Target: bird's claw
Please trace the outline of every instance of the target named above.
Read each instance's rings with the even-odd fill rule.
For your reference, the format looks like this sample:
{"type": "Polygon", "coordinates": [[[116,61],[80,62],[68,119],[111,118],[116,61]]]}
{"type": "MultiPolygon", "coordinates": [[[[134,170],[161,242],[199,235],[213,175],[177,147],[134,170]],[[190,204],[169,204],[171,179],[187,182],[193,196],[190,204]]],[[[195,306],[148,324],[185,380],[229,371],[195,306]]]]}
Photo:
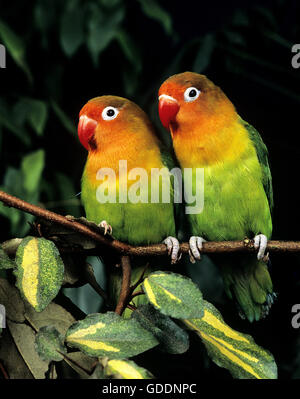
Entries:
{"type": "Polygon", "coordinates": [[[254,237],[254,248],[259,250],[258,251],[257,258],[258,260],[262,260],[264,258],[266,249],[267,247],[268,240],[266,236],[262,234],[259,234],[254,237]]]}
{"type": "Polygon", "coordinates": [[[180,249],[180,245],[178,240],[175,237],[169,236],[163,242],[167,247],[169,257],[170,255],[171,257],[171,264],[175,264],[180,260],[182,255],[181,253],[179,254],[180,249]]]}
{"type": "Polygon", "coordinates": [[[108,232],[109,235],[112,235],[112,226],[108,224],[104,219],[103,221],[99,223],[99,227],[105,228],[104,229],[104,234],[105,236],[108,232]]]}
{"type": "Polygon", "coordinates": [[[206,240],[201,237],[196,236],[192,236],[189,240],[189,254],[191,263],[195,263],[197,259],[198,260],[201,260],[201,251],[203,246],[203,242],[206,242],[206,240]]]}

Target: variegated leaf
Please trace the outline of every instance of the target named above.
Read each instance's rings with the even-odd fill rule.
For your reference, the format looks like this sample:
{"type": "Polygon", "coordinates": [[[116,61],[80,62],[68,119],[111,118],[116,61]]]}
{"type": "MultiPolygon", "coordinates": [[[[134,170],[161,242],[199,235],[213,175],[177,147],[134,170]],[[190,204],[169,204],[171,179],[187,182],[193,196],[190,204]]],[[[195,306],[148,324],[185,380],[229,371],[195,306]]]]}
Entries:
{"type": "Polygon", "coordinates": [[[129,360],[119,360],[109,360],[107,364],[106,370],[106,374],[109,376],[113,375],[117,378],[128,379],[152,379],[153,375],[146,369],[139,366],[134,362],[129,360]]]}
{"type": "Polygon", "coordinates": [[[200,318],[203,314],[203,305],[202,294],[196,285],[188,278],[179,274],[168,272],[157,271],[149,275],[143,282],[143,288],[151,304],[162,313],[168,316],[181,319],[184,318],[200,318]]]}
{"type": "Polygon", "coordinates": [[[19,289],[24,299],[31,304],[37,312],[41,312],[55,298],[58,293],[63,281],[64,271],[64,266],[59,254],[59,252],[54,243],[43,238],[38,238],[29,236],[22,240],[17,250],[16,257],[17,268],[14,272],[17,279],[16,285],[19,289]]]}
{"type": "Polygon", "coordinates": [[[112,359],[121,359],[131,357],[152,348],[158,344],[156,338],[148,331],[142,328],[140,324],[134,319],[127,320],[112,312],[108,312],[104,314],[90,314],[84,319],[72,325],[67,332],[66,337],[66,341],[68,345],[79,349],[90,356],[107,356],[112,359]]]}
{"type": "Polygon", "coordinates": [[[207,349],[208,353],[211,358],[218,366],[223,367],[229,370],[233,377],[241,379],[277,379],[277,367],[273,356],[266,350],[256,344],[251,336],[239,332],[234,330],[225,323],[219,311],[213,305],[204,300],[204,316],[199,319],[182,320],[188,328],[195,331],[201,338],[207,349]]]}

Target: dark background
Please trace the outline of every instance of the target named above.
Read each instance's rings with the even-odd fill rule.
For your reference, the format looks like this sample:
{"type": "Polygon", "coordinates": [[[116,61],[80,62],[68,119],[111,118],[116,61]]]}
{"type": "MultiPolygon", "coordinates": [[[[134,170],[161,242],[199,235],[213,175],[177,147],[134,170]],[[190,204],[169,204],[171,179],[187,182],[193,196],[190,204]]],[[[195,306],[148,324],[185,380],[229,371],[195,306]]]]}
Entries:
{"type": "MultiPolygon", "coordinates": [[[[300,4],[297,0],[275,1],[184,1],[92,0],[84,1],[68,0],[12,1],[0,0],[0,42],[7,47],[7,69],[0,69],[0,184],[5,191],[63,214],[83,215],[78,196],[74,196],[80,191],[80,179],[87,152],[79,145],[76,132],[79,109],[91,98],[105,93],[127,97],[138,103],[150,116],[164,141],[170,145],[168,136],[159,123],[157,112],[157,91],[163,80],[172,74],[189,70],[205,74],[222,88],[235,105],[240,115],[256,127],[268,147],[273,178],[275,207],[273,217],[274,239],[299,240],[299,143],[300,69],[292,69],[292,44],[300,43],[300,4]]],[[[279,367],[279,379],[300,378],[300,331],[291,327],[291,306],[300,302],[300,268],[299,255],[272,255],[272,278],[279,297],[268,319],[251,325],[239,319],[233,307],[219,291],[219,278],[215,269],[199,265],[195,269],[199,279],[205,274],[201,286],[208,299],[217,305],[229,325],[238,330],[251,334],[256,342],[273,353],[279,367]]],[[[199,378],[231,378],[227,371],[220,369],[209,361],[199,341],[195,337],[192,341],[193,350],[182,356],[164,356],[160,353],[141,355],[141,361],[157,376],[191,376],[199,378]]],[[[0,210],[1,218],[0,233],[2,241],[12,237],[23,237],[28,231],[31,217],[1,206],[0,210]]]]}

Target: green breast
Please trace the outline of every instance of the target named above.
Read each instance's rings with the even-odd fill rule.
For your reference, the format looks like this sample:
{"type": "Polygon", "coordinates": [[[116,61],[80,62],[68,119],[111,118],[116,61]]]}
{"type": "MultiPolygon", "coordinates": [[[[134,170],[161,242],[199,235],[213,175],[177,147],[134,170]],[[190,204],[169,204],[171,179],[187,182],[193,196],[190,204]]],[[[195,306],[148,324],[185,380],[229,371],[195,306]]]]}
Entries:
{"type": "MultiPolygon", "coordinates": [[[[204,168],[204,204],[202,213],[188,215],[190,222],[193,235],[202,236],[209,240],[231,240],[244,239],[246,236],[250,238],[259,233],[265,234],[267,237],[271,237],[272,228],[272,224],[269,206],[262,182],[262,177],[260,165],[257,158],[255,150],[251,149],[243,154],[240,158],[234,161],[208,166],[204,168]]],[[[195,169],[193,171],[193,189],[196,190],[195,169]]],[[[185,184],[192,182],[185,180],[185,184]]]]}
{"type": "MultiPolygon", "coordinates": [[[[113,236],[119,240],[126,242],[132,245],[146,245],[160,242],[169,235],[175,236],[175,227],[173,203],[142,203],[101,203],[97,201],[96,194],[97,187],[93,187],[83,175],[81,197],[85,210],[87,219],[99,223],[105,219],[112,227],[113,231],[113,236]]],[[[148,192],[151,193],[151,185],[148,192]]]]}

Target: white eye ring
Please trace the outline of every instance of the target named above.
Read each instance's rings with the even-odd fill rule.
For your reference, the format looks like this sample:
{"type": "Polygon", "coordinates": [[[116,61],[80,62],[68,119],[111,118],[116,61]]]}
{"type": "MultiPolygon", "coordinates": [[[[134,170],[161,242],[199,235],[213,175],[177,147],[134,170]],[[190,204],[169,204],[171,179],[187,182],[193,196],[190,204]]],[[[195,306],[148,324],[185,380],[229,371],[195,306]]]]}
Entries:
{"type": "Polygon", "coordinates": [[[102,112],[102,116],[103,120],[108,120],[106,121],[112,120],[116,118],[119,112],[118,109],[111,106],[107,106],[109,107],[104,108],[102,112]]]}
{"type": "MultiPolygon", "coordinates": [[[[197,99],[199,96],[201,92],[197,88],[193,87],[190,87],[186,89],[184,93],[184,100],[187,102],[191,102],[197,99]],[[190,95],[191,91],[192,92],[195,91],[196,93],[195,95],[191,96],[190,95]]],[[[194,94],[193,92],[192,94],[194,94]]]]}

